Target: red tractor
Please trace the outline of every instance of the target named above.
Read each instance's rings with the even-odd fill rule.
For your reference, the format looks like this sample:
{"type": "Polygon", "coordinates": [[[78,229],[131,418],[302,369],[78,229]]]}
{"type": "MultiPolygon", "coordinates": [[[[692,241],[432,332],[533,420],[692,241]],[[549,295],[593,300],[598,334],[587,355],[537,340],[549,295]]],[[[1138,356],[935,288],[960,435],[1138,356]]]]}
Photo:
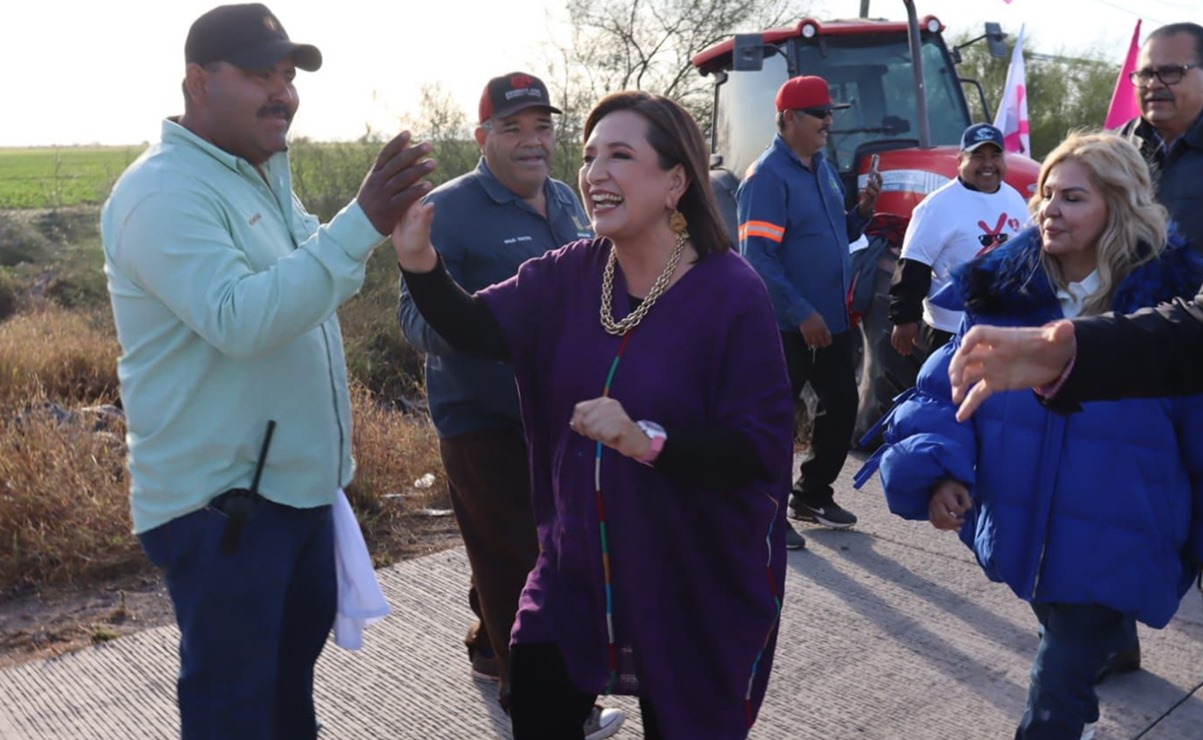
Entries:
{"type": "MultiPolygon", "coordinates": [[[[691,61],[700,72],[715,79],[711,134],[712,182],[733,237],[736,231],[735,196],[742,175],[774,138],[775,92],[789,77],[816,74],[828,80],[834,100],[851,103],[851,108],[838,113],[829,135],[826,155],[842,175],[850,208],[868,172],[873,154],[878,156],[883,185],[874,220],[866,230],[871,247],[854,252],[854,276],[862,276],[850,294],[851,311],[862,316],[861,400],[857,428],[858,436],[884,412],[893,396],[913,384],[918,361],[898,355],[888,341],[891,327],[886,316],[888,286],[901,246],[901,239],[913,208],[928,194],[956,175],[961,133],[973,123],[963,86],[972,85],[981,97],[983,110],[988,110],[980,83],[958,77],[959,49],[949,49],[942,35],[945,26],[933,15],[918,19],[913,0],[904,0],[908,17],[906,22],[868,19],[821,21],[805,17],[794,26],[735,36],[698,53],[691,61]]],[[[1033,193],[1039,165],[1026,157],[1008,153],[1007,182],[1027,197],[1033,193]]],[[[984,36],[996,57],[1008,54],[998,24],[988,23],[984,36]]]]}

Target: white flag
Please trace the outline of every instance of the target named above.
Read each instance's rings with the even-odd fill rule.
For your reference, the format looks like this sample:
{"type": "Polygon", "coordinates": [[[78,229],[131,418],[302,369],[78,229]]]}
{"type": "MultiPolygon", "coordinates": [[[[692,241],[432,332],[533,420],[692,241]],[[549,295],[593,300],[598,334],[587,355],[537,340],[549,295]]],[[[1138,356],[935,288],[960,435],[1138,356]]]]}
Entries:
{"type": "Polygon", "coordinates": [[[1018,38],[1014,47],[1001,101],[993,125],[1003,133],[1007,151],[1031,156],[1030,138],[1029,134],[1030,126],[1026,93],[1025,70],[1023,54],[1024,26],[1022,26],[1018,38]]]}

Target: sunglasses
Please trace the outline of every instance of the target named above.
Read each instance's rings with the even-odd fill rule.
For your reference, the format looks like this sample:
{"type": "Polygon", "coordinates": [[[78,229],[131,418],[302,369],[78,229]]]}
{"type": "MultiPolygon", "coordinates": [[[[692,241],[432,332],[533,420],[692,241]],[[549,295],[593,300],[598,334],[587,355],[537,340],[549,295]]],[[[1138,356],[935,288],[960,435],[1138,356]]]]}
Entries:
{"type": "Polygon", "coordinates": [[[823,108],[801,108],[803,109],[796,109],[809,116],[819,119],[825,119],[833,116],[833,109],[823,108]]]}
{"type": "Polygon", "coordinates": [[[1168,65],[1152,68],[1146,68],[1130,72],[1129,79],[1134,85],[1143,86],[1148,86],[1155,77],[1163,84],[1168,86],[1178,84],[1184,77],[1189,70],[1201,66],[1197,64],[1189,64],[1187,65],[1168,65]]]}
{"type": "Polygon", "coordinates": [[[977,237],[980,244],[984,247],[990,247],[1000,245],[1006,242],[1010,235],[1006,233],[1000,233],[998,234],[982,234],[977,237]]]}

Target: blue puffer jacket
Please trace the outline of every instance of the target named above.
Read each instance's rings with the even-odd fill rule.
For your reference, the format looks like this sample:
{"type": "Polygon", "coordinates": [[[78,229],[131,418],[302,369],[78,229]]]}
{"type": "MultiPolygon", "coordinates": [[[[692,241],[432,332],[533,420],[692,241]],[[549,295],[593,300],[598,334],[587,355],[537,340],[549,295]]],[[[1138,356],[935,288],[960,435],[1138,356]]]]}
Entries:
{"type": "MultiPolygon", "coordinates": [[[[991,580],[1006,582],[1019,597],[1032,601],[1104,604],[1158,628],[1169,622],[1190,585],[1203,544],[1203,396],[1175,399],[1139,399],[1085,404],[1082,411],[1068,416],[1050,412],[1028,391],[1003,392],[988,399],[968,423],[955,422],[947,368],[960,336],[924,363],[915,392],[894,408],[879,456],[882,481],[891,511],[908,519],[926,519],[930,493],[937,482],[949,476],[968,484],[975,503],[960,533],[991,580]]],[[[1009,326],[1039,326],[1062,315],[1054,290],[1039,265],[1040,241],[1037,229],[1030,229],[1003,246],[961,268],[944,299],[967,310],[961,332],[976,323],[1009,326]]],[[[1164,254],[1130,274],[1115,293],[1113,308],[1128,312],[1179,296],[1193,297],[1203,279],[1203,258],[1173,237],[1164,254]]]]}

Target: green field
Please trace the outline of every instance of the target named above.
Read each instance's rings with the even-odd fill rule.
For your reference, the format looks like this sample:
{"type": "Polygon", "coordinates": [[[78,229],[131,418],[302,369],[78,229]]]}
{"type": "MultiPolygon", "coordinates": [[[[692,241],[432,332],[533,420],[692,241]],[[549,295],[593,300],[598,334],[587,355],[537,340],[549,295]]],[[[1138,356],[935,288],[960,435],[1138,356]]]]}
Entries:
{"type": "Polygon", "coordinates": [[[144,149],[139,146],[79,147],[0,148],[0,209],[59,208],[82,204],[98,204],[103,202],[116,178],[144,149]]]}
{"type": "MultiPolygon", "coordinates": [[[[56,209],[82,205],[99,205],[104,202],[117,178],[144,150],[144,146],[112,146],[108,147],[64,147],[0,148],[0,211],[27,209],[56,209]]],[[[354,197],[364,176],[371,168],[383,142],[374,139],[346,142],[316,142],[301,138],[290,143],[294,190],[309,210],[324,220],[328,219],[354,197]]],[[[433,155],[440,165],[430,178],[436,185],[476,166],[479,151],[474,141],[435,141],[433,155]]],[[[575,166],[568,162],[567,181],[575,182],[575,166]]]]}

